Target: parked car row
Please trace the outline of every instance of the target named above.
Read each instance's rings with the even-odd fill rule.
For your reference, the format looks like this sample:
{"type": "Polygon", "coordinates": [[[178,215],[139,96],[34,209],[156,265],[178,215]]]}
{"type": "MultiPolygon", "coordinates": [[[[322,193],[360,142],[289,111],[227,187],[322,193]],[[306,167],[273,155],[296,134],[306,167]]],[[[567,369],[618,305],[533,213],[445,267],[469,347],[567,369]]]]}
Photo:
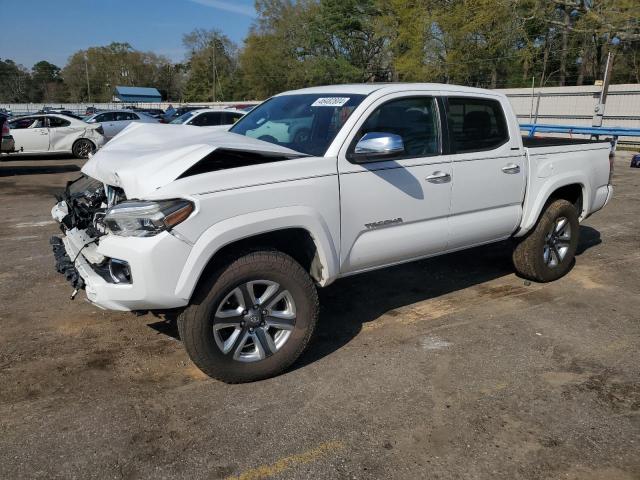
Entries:
{"type": "Polygon", "coordinates": [[[39,113],[12,117],[0,111],[0,128],[2,128],[2,144],[1,153],[24,154],[70,153],[79,158],[87,158],[93,152],[114,137],[132,123],[166,123],[204,127],[232,125],[247,112],[233,108],[210,108],[193,106],[187,107],[172,108],[166,112],[160,109],[132,107],[116,110],[99,110],[94,107],[87,107],[88,116],[80,117],[65,109],[45,107],[39,113]]]}

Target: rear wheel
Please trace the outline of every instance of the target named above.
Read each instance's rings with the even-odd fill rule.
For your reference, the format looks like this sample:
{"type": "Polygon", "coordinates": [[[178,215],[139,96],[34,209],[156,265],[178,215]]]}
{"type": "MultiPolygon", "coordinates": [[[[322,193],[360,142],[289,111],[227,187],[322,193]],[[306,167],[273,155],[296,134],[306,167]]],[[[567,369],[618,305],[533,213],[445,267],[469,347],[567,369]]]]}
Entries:
{"type": "Polygon", "coordinates": [[[290,366],[301,354],[307,346],[316,325],[318,314],[318,299],[315,286],[306,271],[294,260],[284,253],[273,251],[260,251],[245,255],[205,279],[194,296],[193,302],[181,315],[178,320],[180,334],[190,358],[204,372],[210,376],[228,383],[237,383],[253,381],[277,375],[290,366]]]}
{"type": "Polygon", "coordinates": [[[565,275],[570,269],[573,263],[579,236],[579,228],[578,213],[573,205],[565,199],[551,202],[544,211],[535,227],[516,247],[513,254],[513,262],[517,272],[523,277],[540,282],[547,282],[555,280],[565,275]]]}
{"type": "Polygon", "coordinates": [[[86,139],[78,139],[73,145],[72,152],[75,157],[79,159],[84,159],[88,158],[89,154],[95,152],[95,145],[90,140],[86,139]]]}

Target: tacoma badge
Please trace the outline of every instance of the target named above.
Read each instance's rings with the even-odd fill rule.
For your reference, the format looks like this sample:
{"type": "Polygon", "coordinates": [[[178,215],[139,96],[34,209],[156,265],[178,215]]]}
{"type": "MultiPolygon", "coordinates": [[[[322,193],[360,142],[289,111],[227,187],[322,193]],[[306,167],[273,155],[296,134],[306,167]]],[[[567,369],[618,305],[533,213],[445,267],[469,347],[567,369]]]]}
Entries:
{"type": "Polygon", "coordinates": [[[394,224],[402,223],[403,219],[400,217],[397,218],[378,221],[365,224],[366,229],[372,229],[381,227],[394,224]]]}

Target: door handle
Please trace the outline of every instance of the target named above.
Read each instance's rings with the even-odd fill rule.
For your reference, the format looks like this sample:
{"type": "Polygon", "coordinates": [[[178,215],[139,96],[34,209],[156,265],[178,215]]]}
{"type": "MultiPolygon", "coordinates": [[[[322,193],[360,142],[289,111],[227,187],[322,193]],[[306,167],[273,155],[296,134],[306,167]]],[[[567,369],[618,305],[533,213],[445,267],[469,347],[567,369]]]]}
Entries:
{"type": "Polygon", "coordinates": [[[449,182],[451,179],[451,175],[445,172],[439,171],[437,171],[432,174],[426,177],[426,180],[431,183],[437,183],[435,184],[445,183],[449,182]]]}
{"type": "Polygon", "coordinates": [[[43,130],[39,132],[41,133],[39,134],[44,135],[48,135],[48,131],[43,130]]]}
{"type": "Polygon", "coordinates": [[[507,174],[516,174],[520,172],[520,168],[518,165],[511,163],[512,164],[508,164],[503,167],[502,166],[502,171],[507,174]]]}

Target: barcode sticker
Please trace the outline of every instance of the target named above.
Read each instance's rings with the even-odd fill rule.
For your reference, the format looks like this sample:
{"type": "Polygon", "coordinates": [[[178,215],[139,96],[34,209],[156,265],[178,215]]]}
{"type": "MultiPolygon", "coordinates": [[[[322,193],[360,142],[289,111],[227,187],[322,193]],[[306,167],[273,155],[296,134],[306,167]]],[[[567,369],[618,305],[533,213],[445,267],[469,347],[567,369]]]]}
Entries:
{"type": "Polygon", "coordinates": [[[324,106],[331,107],[341,107],[349,101],[350,97],[320,97],[310,106],[315,107],[320,107],[324,106]]]}

